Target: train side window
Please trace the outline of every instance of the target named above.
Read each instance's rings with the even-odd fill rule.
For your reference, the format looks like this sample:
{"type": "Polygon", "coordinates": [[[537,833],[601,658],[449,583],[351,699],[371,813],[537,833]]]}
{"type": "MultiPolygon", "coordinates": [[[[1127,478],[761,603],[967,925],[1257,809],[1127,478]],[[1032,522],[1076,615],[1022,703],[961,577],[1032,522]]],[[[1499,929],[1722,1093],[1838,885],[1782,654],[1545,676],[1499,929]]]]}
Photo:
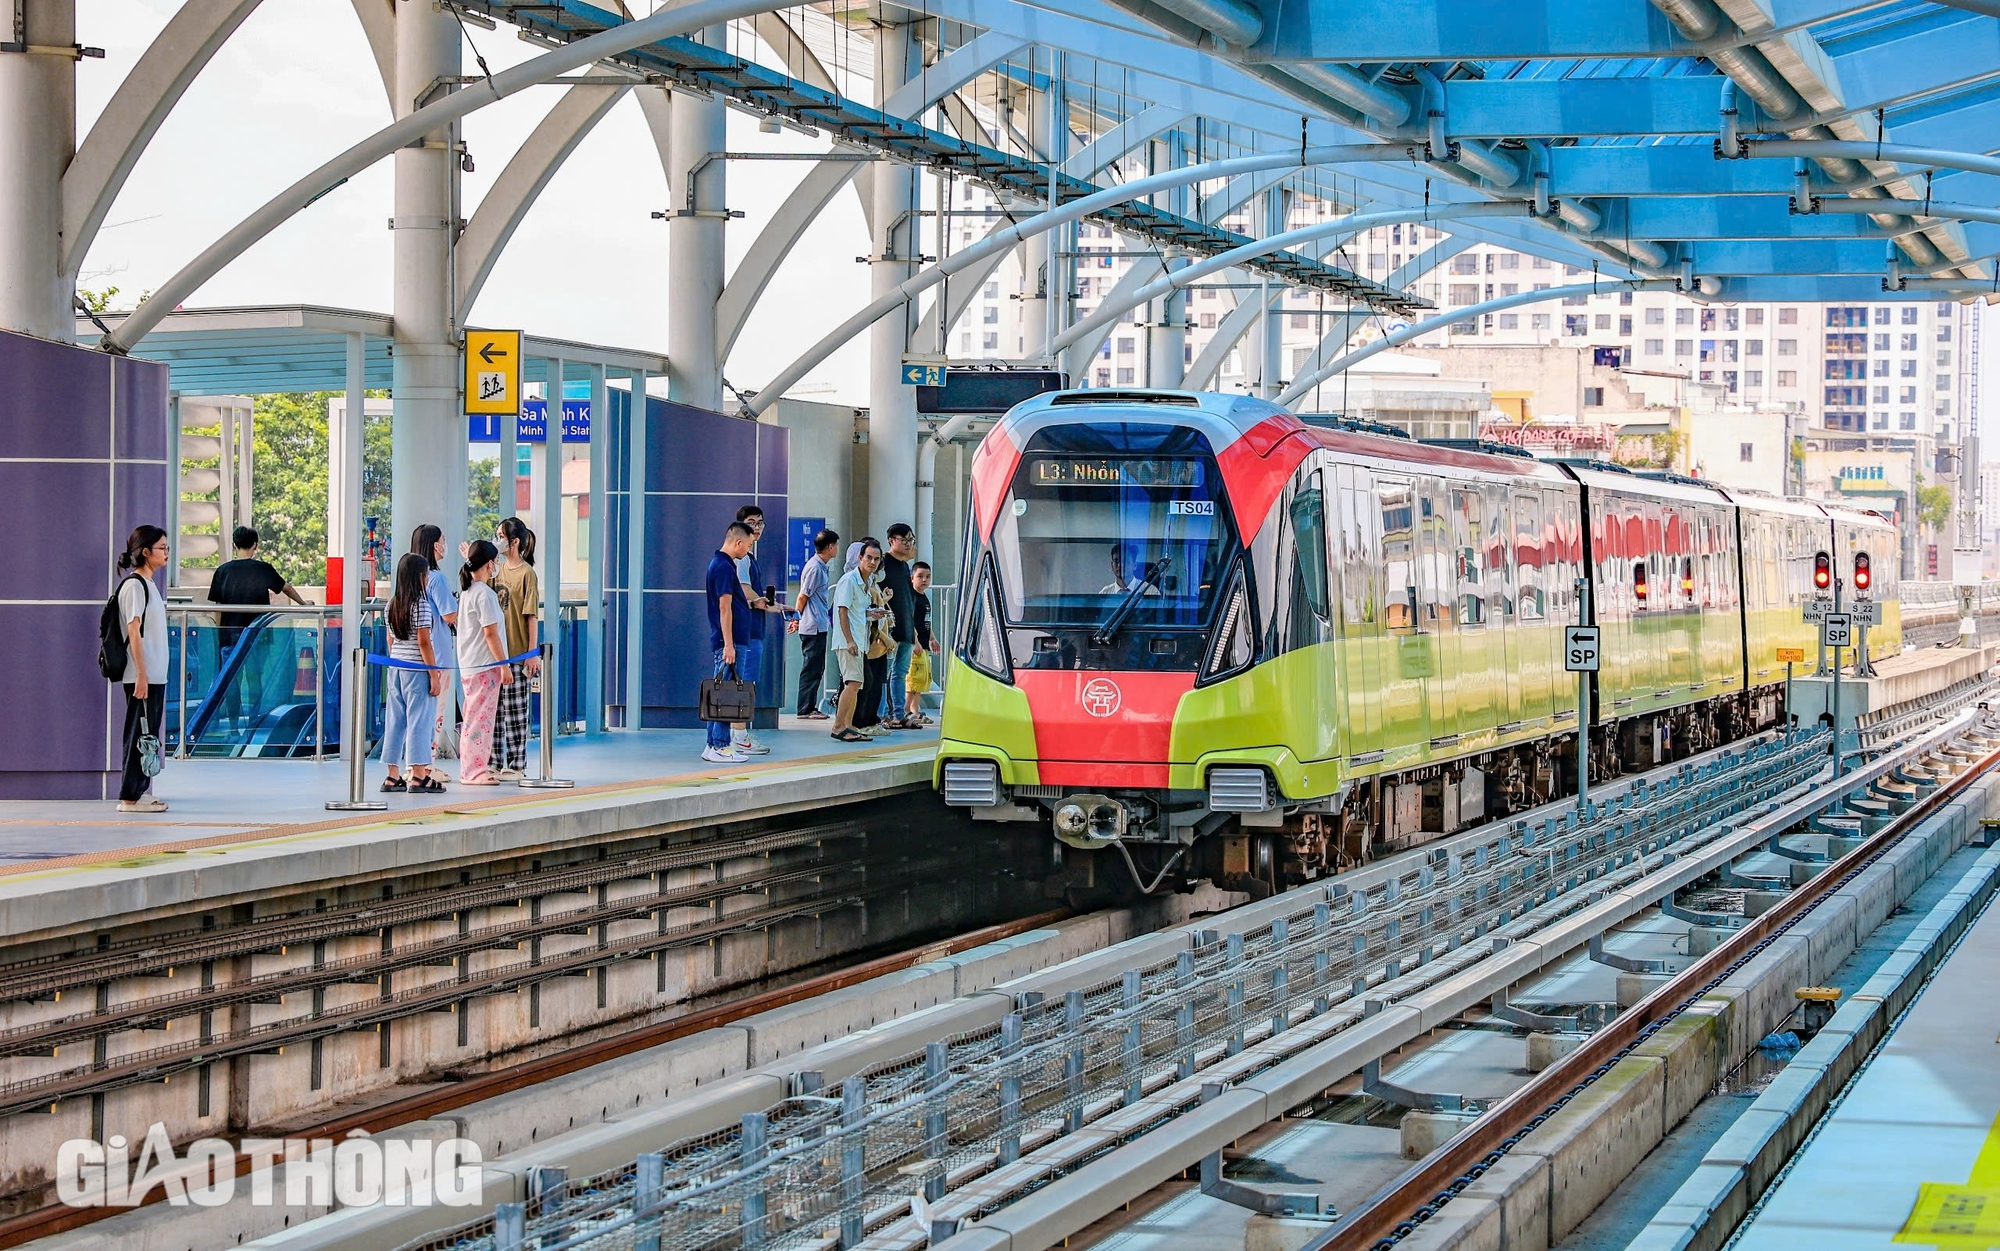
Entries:
{"type": "Polygon", "coordinates": [[[1486,606],[1484,597],[1486,541],[1483,523],[1483,502],[1478,489],[1453,489],[1450,494],[1450,521],[1454,542],[1456,587],[1456,620],[1467,625],[1480,625],[1486,620],[1486,606]]]}
{"type": "MultiPolygon", "coordinates": [[[[1320,476],[1316,473],[1311,478],[1312,486],[1294,496],[1289,509],[1294,535],[1294,578],[1304,603],[1314,617],[1323,622],[1329,618],[1326,571],[1326,541],[1323,492],[1319,486],[1320,476]]],[[[1294,643],[1314,641],[1299,638],[1301,631],[1308,631],[1305,622],[1294,622],[1294,643]]]]}
{"type": "Polygon", "coordinates": [[[1544,578],[1543,527],[1540,501],[1532,496],[1523,495],[1515,499],[1515,571],[1517,612],[1523,620],[1543,620],[1546,614],[1543,584],[1544,578]]]}
{"type": "Polygon", "coordinates": [[[1381,596],[1379,584],[1380,550],[1380,516],[1368,487],[1354,485],[1347,476],[1358,471],[1343,469],[1340,561],[1339,568],[1344,622],[1351,625],[1372,624],[1377,620],[1381,596]]]}
{"type": "Polygon", "coordinates": [[[1420,628],[1419,607],[1416,497],[1412,484],[1407,481],[1385,481],[1377,483],[1375,512],[1379,515],[1384,596],[1383,619],[1387,629],[1409,631],[1420,628]]]}

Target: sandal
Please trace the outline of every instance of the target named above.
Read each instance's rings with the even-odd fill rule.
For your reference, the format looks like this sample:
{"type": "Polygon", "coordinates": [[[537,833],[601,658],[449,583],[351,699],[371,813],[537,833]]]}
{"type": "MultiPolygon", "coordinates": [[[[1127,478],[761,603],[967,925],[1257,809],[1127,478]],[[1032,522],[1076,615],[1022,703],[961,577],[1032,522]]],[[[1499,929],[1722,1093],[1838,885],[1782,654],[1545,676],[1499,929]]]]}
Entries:
{"type": "Polygon", "coordinates": [[[386,779],[379,790],[386,793],[399,793],[406,792],[409,788],[404,779],[397,777],[386,779]]]}
{"type": "Polygon", "coordinates": [[[873,741],[869,736],[851,728],[835,732],[829,736],[836,740],[847,743],[868,743],[873,741]]]}
{"type": "Polygon", "coordinates": [[[409,787],[410,793],[439,794],[445,793],[445,787],[434,778],[425,778],[413,782],[409,787]]]}

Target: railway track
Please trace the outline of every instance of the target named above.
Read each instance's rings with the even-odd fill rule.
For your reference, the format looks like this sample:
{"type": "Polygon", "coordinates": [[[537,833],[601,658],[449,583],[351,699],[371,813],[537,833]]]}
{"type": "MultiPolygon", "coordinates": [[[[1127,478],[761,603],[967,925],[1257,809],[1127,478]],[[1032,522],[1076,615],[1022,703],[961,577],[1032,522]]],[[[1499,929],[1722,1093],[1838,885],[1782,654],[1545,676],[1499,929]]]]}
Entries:
{"type": "Polygon", "coordinates": [[[260,918],[225,926],[212,925],[118,942],[102,941],[95,949],[0,963],[0,1001],[58,999],[63,992],[232,958],[285,952],[289,947],[377,933],[394,927],[454,917],[474,909],[597,889],[614,883],[703,866],[722,860],[757,856],[863,837],[864,827],[856,821],[842,821],[740,838],[723,838],[672,844],[657,851],[544,870],[536,859],[525,872],[475,881],[467,871],[456,884],[384,899],[260,918]]]}
{"type": "MultiPolygon", "coordinates": [[[[527,1088],[640,1051],[895,972],[941,956],[964,951],[1062,921],[1072,915],[1068,910],[1054,910],[975,930],[957,936],[881,956],[771,990],[742,997],[523,1062],[461,1076],[449,1084],[391,1100],[294,1131],[296,1137],[338,1139],[355,1130],[376,1133],[445,1114],[470,1104],[527,1088]]],[[[0,1249],[15,1247],[81,1227],[114,1214],[117,1209],[50,1206],[0,1220],[0,1249]]],[[[166,1199],[163,1188],[147,1196],[146,1206],[166,1199]]],[[[239,1176],[249,1172],[250,1160],[239,1160],[239,1176]]]]}
{"type": "Polygon", "coordinates": [[[516,992],[555,978],[589,975],[617,963],[843,909],[933,882],[951,863],[943,858],[914,863],[895,873],[870,875],[861,863],[814,864],[770,874],[759,874],[461,932],[458,936],[173,996],[134,1001],[106,1011],[18,1029],[0,1041],[0,1054],[54,1053],[62,1043],[152,1027],[171,1019],[208,1014],[227,1004],[282,1002],[286,996],[351,983],[379,985],[381,996],[333,1008],[318,1006],[298,1016],[228,1032],[205,1027],[197,1038],[114,1056],[100,1053],[85,1065],[0,1086],[0,1116],[50,1109],[54,1103],[142,1082],[158,1081],[239,1055],[273,1053],[290,1046],[426,1013],[457,1012],[470,999],[516,992]],[[667,912],[770,889],[780,883],[836,879],[832,889],[678,925],[664,924],[667,912]],[[397,971],[428,966],[451,968],[447,977],[398,991],[388,985],[397,971]],[[658,931],[612,939],[605,928],[615,921],[662,917],[658,931]],[[551,936],[593,933],[595,944],[544,956],[538,945],[551,936]],[[528,956],[475,970],[469,966],[474,954],[526,947],[528,956]]]}
{"type": "Polygon", "coordinates": [[[1058,1000],[1026,1002],[1001,1027],[952,1038],[848,1080],[840,1100],[795,1098],[766,1110],[763,1152],[748,1159],[730,1134],[663,1149],[659,1183],[640,1194],[637,1164],[569,1182],[570,1201],[519,1217],[502,1238],[492,1217],[446,1232],[418,1245],[483,1249],[513,1244],[517,1232],[551,1246],[614,1246],[657,1235],[682,1247],[722,1246],[748,1239],[776,1247],[914,1248],[933,1236],[906,1216],[917,1171],[939,1179],[930,1217],[957,1223],[992,1211],[1201,1106],[1203,1084],[1254,1073],[1349,1029],[1367,1035],[1390,982],[1399,994],[1460,978],[1498,950],[1735,833],[1750,812],[1766,816],[1825,767],[1827,739],[1823,732],[1742,745],[1728,766],[1711,760],[1632,782],[1583,822],[1567,816],[1492,826],[1472,840],[1402,858],[1381,873],[1292,893],[1292,910],[1265,929],[1208,943],[1058,1000]],[[742,1224],[760,1200],[765,1216],[758,1230],[742,1224]]]}
{"type": "Polygon", "coordinates": [[[1306,1247],[1304,1251],[1390,1251],[1524,1137],[1608,1071],[1610,1066],[1647,1040],[1777,940],[1824,899],[1840,890],[1878,859],[1908,830],[1945,805],[1976,778],[2000,765],[2000,726],[1988,721],[1983,737],[1969,745],[1981,749],[1974,763],[1962,769],[1831,867],[1793,890],[1775,908],[1755,918],[1570,1053],[1497,1104],[1437,1152],[1406,1171],[1306,1247]]]}

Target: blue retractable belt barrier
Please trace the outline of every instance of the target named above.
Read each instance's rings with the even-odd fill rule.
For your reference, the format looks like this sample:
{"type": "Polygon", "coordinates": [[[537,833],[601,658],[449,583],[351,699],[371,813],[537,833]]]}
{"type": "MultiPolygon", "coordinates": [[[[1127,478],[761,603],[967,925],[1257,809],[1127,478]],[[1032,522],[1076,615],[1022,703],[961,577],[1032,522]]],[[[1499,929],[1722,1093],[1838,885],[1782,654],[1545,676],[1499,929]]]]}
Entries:
{"type": "MultiPolygon", "coordinates": [[[[383,667],[425,671],[459,672],[459,666],[427,665],[419,662],[375,654],[368,654],[366,658],[369,663],[383,667]]],[[[494,668],[522,662],[539,657],[541,651],[537,648],[506,659],[479,666],[472,666],[474,670],[494,668]]]]}

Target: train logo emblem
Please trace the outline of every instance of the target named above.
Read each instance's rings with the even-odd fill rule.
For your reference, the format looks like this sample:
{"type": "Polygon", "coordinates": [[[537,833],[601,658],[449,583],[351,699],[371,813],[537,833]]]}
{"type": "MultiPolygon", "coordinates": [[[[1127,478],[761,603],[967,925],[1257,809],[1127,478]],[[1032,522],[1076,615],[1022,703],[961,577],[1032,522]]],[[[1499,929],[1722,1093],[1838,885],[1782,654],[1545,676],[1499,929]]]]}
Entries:
{"type": "Polygon", "coordinates": [[[1118,711],[1122,698],[1120,688],[1110,679],[1099,677],[1093,679],[1084,686],[1080,695],[1080,700],[1086,712],[1095,717],[1109,717],[1118,711]]]}

